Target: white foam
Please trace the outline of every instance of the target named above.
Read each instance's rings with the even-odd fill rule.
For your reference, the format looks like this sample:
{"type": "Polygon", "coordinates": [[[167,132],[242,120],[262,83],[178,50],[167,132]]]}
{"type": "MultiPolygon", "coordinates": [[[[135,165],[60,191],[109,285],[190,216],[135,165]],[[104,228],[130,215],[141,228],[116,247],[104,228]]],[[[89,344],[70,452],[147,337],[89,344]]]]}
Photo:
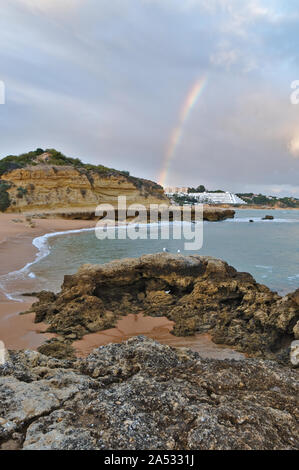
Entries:
{"type": "Polygon", "coordinates": [[[29,272],[31,267],[49,255],[51,251],[48,242],[51,238],[60,236],[64,235],[73,234],[90,231],[94,231],[96,228],[85,228],[81,229],[71,230],[58,232],[48,233],[42,236],[37,237],[32,240],[32,244],[38,249],[35,259],[31,262],[27,263],[24,267],[18,270],[8,273],[7,275],[1,276],[2,280],[0,283],[0,287],[7,299],[20,302],[24,302],[24,299],[15,296],[22,293],[16,293],[12,294],[7,291],[3,283],[3,282],[20,278],[25,279],[23,278],[27,276],[31,278],[37,278],[33,272],[29,272]]]}

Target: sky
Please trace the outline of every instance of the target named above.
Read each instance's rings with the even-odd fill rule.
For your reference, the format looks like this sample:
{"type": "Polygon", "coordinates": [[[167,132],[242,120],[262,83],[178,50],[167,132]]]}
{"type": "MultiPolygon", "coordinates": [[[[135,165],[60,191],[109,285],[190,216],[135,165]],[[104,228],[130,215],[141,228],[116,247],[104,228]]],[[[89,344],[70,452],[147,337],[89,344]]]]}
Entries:
{"type": "Polygon", "coordinates": [[[176,186],[196,186],[203,184],[210,189],[271,194],[279,196],[292,195],[299,198],[299,105],[291,104],[292,82],[299,79],[299,4],[296,0],[30,0],[0,0],[0,79],[5,85],[5,104],[0,105],[0,156],[22,153],[37,148],[55,148],[68,156],[79,157],[84,161],[129,171],[133,175],[176,186]]]}

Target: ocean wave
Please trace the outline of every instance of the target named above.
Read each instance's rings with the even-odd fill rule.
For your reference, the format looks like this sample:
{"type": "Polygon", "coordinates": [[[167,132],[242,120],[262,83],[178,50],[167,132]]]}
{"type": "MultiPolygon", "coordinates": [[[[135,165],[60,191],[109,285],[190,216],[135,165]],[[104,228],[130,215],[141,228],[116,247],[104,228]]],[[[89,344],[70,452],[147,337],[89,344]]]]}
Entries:
{"type": "Polygon", "coordinates": [[[273,267],[271,266],[259,265],[255,265],[256,268],[261,269],[268,271],[272,273],[273,269],[273,267]]]}
{"type": "Polygon", "coordinates": [[[7,284],[12,281],[24,280],[28,277],[32,279],[36,278],[35,274],[29,270],[31,267],[49,255],[51,251],[49,244],[49,239],[56,237],[71,234],[77,234],[83,232],[94,231],[96,228],[84,228],[80,229],[64,231],[48,233],[44,235],[37,237],[32,240],[32,244],[36,247],[38,251],[33,261],[29,262],[22,268],[18,270],[9,273],[0,277],[0,288],[4,295],[9,300],[20,302],[24,302],[25,299],[18,297],[22,295],[22,292],[18,292],[10,293],[7,284]]]}

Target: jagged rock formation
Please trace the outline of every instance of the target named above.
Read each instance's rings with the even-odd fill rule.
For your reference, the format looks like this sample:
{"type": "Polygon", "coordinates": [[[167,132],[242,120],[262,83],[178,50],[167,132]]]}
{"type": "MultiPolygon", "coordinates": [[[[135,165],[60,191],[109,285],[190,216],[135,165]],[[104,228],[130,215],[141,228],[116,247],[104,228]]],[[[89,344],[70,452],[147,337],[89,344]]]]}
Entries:
{"type": "Polygon", "coordinates": [[[167,253],[150,255],[145,255],[138,259],[124,259],[101,265],[83,265],[75,275],[65,276],[61,292],[57,294],[46,292],[37,294],[39,301],[31,307],[36,314],[35,322],[44,321],[50,325],[48,331],[59,334],[59,338],[41,347],[41,352],[59,357],[72,354],[71,343],[86,334],[113,327],[120,316],[142,311],[145,315],[164,316],[175,322],[173,334],[179,336],[192,335],[196,332],[210,332],[214,342],[233,346],[240,351],[245,351],[252,355],[288,361],[290,342],[298,338],[299,304],[299,290],[282,298],[265,286],[257,283],[250,274],[240,273],[223,261],[209,257],[174,255],[167,253]]]}
{"type": "Polygon", "coordinates": [[[143,337],[138,337],[121,344],[113,344],[97,349],[87,358],[72,362],[53,359],[32,351],[10,352],[10,359],[4,366],[0,366],[0,449],[109,449],[163,449],[167,450],[246,449],[298,449],[298,379],[296,371],[280,366],[274,362],[249,359],[238,361],[202,359],[199,354],[185,349],[174,349],[143,337]]]}

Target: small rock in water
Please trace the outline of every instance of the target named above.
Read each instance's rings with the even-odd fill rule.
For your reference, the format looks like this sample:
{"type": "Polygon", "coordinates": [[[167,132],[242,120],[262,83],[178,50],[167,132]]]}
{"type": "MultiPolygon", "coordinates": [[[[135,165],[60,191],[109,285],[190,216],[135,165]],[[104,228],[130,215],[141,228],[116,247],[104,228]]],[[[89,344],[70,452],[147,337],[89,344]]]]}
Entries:
{"type": "Polygon", "coordinates": [[[273,220],[274,218],[274,216],[270,215],[266,215],[266,216],[261,219],[264,220],[273,220]]]}

